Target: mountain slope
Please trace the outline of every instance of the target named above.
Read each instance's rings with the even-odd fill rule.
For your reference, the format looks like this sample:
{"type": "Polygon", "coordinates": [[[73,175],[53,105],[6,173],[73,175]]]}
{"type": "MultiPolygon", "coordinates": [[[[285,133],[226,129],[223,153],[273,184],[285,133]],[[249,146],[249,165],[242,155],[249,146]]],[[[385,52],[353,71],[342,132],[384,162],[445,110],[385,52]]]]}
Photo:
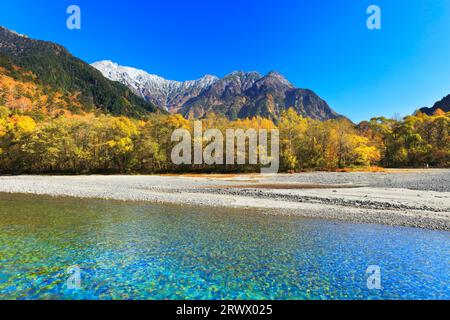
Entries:
{"type": "Polygon", "coordinates": [[[56,89],[74,93],[79,92],[82,103],[86,109],[98,108],[106,112],[116,115],[124,115],[141,117],[158,110],[155,106],[132,93],[130,89],[119,83],[108,80],[97,70],[69,53],[66,49],[59,45],[49,42],[31,39],[0,26],[0,53],[10,59],[16,65],[30,71],[37,76],[37,80],[42,84],[48,85],[56,89]]]}
{"type": "Polygon", "coordinates": [[[448,95],[441,100],[435,103],[433,107],[429,108],[424,108],[420,109],[421,112],[426,114],[428,115],[432,115],[437,111],[435,110],[440,109],[444,111],[445,112],[450,112],[450,95],[448,95]]]}
{"type": "Polygon", "coordinates": [[[275,119],[279,117],[283,111],[290,108],[294,108],[300,115],[317,120],[326,120],[338,118],[340,116],[331,109],[327,103],[311,90],[295,88],[291,83],[280,74],[276,72],[272,72],[260,79],[248,90],[245,93],[250,102],[240,111],[239,116],[241,118],[259,115],[275,119]]]}
{"type": "Polygon", "coordinates": [[[200,118],[211,112],[225,115],[231,119],[261,116],[277,119],[283,111],[289,108],[293,108],[302,116],[320,120],[336,119],[339,115],[330,108],[327,103],[312,91],[308,90],[295,88],[287,79],[277,72],[272,72],[264,76],[256,72],[245,72],[237,71],[230,74],[221,79],[208,75],[198,80],[183,82],[171,81],[138,69],[120,66],[110,61],[103,61],[92,64],[106,77],[111,80],[120,82],[128,86],[134,92],[162,108],[174,113],[179,113],[188,118],[200,118]]]}
{"type": "Polygon", "coordinates": [[[261,78],[261,75],[255,72],[248,73],[240,72],[234,72],[217,81],[207,89],[203,91],[200,95],[188,101],[181,107],[180,112],[183,116],[188,117],[200,118],[211,112],[225,115],[231,119],[237,118],[240,111],[249,101],[245,95],[245,91],[252,87],[257,80],[261,78]]]}
{"type": "Polygon", "coordinates": [[[78,93],[71,93],[67,91],[56,90],[52,86],[41,85],[33,73],[23,68],[14,65],[8,57],[0,54],[0,107],[6,107],[12,110],[28,113],[40,117],[47,115],[76,114],[84,114],[84,107],[78,93]]]}

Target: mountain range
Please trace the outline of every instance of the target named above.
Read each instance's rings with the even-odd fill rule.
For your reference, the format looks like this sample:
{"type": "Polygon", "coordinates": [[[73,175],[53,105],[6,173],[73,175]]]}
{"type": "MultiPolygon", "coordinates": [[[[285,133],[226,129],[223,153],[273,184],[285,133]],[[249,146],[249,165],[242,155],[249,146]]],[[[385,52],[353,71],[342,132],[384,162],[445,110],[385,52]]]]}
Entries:
{"type": "Polygon", "coordinates": [[[211,112],[225,115],[231,119],[259,116],[277,119],[283,111],[289,108],[293,108],[302,116],[320,120],[327,120],[341,117],[331,109],[327,103],[311,90],[295,88],[285,77],[276,72],[271,72],[264,76],[256,72],[249,72],[235,71],[222,78],[210,75],[206,75],[197,80],[183,82],[168,80],[135,68],[122,66],[110,61],[102,61],[91,64],[97,69],[108,79],[119,82],[127,86],[136,94],[159,107],[172,113],[179,113],[188,118],[200,118],[211,112]]]}
{"type": "Polygon", "coordinates": [[[90,65],[74,56],[65,48],[55,43],[33,39],[0,26],[0,59],[3,63],[3,67],[8,66],[9,75],[15,74],[13,68],[20,67],[22,76],[28,71],[35,76],[34,82],[49,91],[63,95],[67,106],[72,102],[86,111],[100,110],[113,115],[123,115],[140,118],[148,116],[155,112],[164,112],[179,113],[188,118],[201,118],[212,112],[224,115],[231,119],[261,116],[276,120],[284,110],[292,107],[301,115],[319,120],[335,119],[340,116],[330,108],[327,103],[312,91],[296,88],[278,72],[271,72],[264,76],[256,72],[233,72],[222,78],[210,75],[206,75],[198,80],[181,82],[168,80],[141,70],[120,66],[110,61],[102,61],[90,65]]]}

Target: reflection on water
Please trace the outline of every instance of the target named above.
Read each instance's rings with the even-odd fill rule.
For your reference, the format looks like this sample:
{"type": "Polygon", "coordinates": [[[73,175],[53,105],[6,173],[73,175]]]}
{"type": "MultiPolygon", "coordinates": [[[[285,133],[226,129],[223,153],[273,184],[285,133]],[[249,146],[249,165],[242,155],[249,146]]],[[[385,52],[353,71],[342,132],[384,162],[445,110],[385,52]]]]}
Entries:
{"type": "Polygon", "coordinates": [[[307,220],[298,218],[269,216],[251,211],[156,205],[152,204],[10,195],[0,195],[0,299],[280,299],[377,299],[381,298],[418,299],[450,299],[450,293],[450,234],[446,232],[324,221],[307,220]],[[382,290],[368,290],[366,269],[369,265],[380,265],[382,274],[382,290]],[[79,266],[81,270],[81,290],[67,290],[67,268],[71,266],[79,266]]]}

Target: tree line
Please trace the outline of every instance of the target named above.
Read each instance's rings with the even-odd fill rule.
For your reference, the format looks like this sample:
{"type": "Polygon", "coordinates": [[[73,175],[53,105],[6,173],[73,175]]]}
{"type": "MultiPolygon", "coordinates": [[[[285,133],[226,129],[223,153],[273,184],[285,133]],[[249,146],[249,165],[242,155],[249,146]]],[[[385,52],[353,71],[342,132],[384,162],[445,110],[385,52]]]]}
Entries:
{"type": "MultiPolygon", "coordinates": [[[[143,173],[216,172],[259,172],[260,168],[256,165],[202,165],[176,166],[171,163],[171,151],[175,144],[171,139],[173,131],[180,128],[193,131],[193,122],[178,115],[155,114],[152,118],[144,120],[90,113],[76,114],[61,112],[45,115],[28,110],[16,109],[0,106],[0,174],[36,174],[143,173]]],[[[282,172],[296,172],[304,170],[333,170],[347,168],[361,168],[373,166],[392,167],[450,167],[450,114],[439,110],[432,116],[419,113],[400,119],[374,118],[356,125],[343,118],[323,122],[302,117],[292,109],[284,112],[277,122],[259,117],[232,121],[221,115],[209,114],[203,121],[204,130],[211,128],[219,129],[225,134],[226,129],[278,129],[280,133],[280,163],[282,172]]]]}

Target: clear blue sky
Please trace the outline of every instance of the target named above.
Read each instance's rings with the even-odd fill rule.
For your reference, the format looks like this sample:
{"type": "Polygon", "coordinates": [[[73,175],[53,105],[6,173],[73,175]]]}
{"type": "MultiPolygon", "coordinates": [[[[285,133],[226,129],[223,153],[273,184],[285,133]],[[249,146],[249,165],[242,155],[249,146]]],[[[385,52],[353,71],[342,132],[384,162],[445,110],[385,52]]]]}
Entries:
{"type": "Polygon", "coordinates": [[[183,0],[130,0],[126,1],[86,0],[4,1],[0,1],[0,24],[35,38],[54,41],[65,46],[75,55],[90,63],[99,60],[109,59],[124,65],[134,66],[170,79],[185,80],[198,78],[207,73],[222,76],[235,70],[267,72],[275,69],[283,74],[298,87],[312,89],[329,102],[333,109],[357,121],[381,115],[388,116],[410,114],[418,107],[429,106],[450,92],[450,0],[344,0],[290,0],[183,0]],[[82,31],[69,31],[66,27],[66,7],[71,4],[80,5],[82,12],[82,31]],[[366,28],[366,9],[372,3],[382,8],[382,30],[372,32],[366,28]]]}

